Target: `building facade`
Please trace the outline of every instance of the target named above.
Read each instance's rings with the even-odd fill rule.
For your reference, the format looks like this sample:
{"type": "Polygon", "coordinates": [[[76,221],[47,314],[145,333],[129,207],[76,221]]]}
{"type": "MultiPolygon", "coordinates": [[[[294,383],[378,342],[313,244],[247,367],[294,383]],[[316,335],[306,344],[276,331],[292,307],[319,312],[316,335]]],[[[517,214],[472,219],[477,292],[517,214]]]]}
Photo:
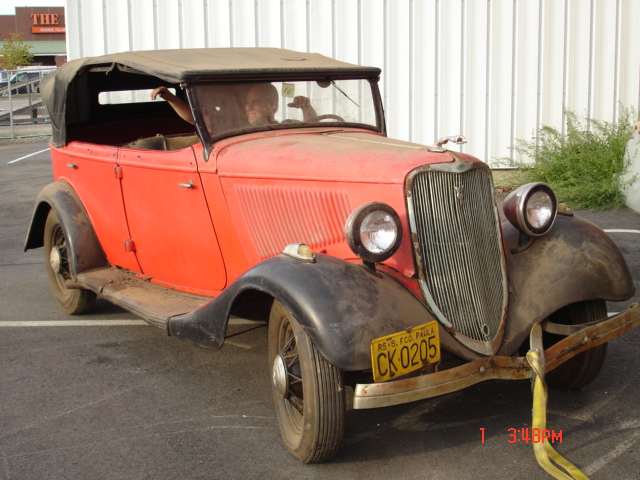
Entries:
{"type": "Polygon", "coordinates": [[[22,40],[31,46],[31,53],[35,54],[31,66],[58,66],[65,62],[67,57],[66,48],[66,22],[65,7],[19,7],[15,9],[15,15],[0,15],[0,43],[10,39],[13,33],[22,34],[22,40]]]}

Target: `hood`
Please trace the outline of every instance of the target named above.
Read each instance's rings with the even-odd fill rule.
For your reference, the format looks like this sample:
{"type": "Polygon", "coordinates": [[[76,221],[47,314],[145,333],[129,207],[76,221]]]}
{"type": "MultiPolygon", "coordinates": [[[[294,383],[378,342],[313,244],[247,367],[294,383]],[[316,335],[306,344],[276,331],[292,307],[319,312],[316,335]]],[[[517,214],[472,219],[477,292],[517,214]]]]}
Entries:
{"type": "Polygon", "coordinates": [[[410,171],[422,165],[448,163],[454,160],[450,154],[430,151],[427,146],[391,139],[373,132],[351,129],[295,130],[261,133],[223,141],[216,144],[208,163],[214,163],[219,176],[235,176],[259,178],[276,178],[385,184],[402,184],[410,171]]]}

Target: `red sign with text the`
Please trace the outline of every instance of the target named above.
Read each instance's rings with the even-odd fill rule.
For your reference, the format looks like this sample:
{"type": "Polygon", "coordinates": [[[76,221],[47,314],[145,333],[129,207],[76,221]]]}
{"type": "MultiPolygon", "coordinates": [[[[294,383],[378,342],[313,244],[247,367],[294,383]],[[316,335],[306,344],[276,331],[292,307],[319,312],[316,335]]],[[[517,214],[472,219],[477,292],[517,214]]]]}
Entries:
{"type": "Polygon", "coordinates": [[[59,14],[48,14],[31,14],[32,22],[32,26],[31,33],[66,33],[66,26],[59,24],[59,14]]]}

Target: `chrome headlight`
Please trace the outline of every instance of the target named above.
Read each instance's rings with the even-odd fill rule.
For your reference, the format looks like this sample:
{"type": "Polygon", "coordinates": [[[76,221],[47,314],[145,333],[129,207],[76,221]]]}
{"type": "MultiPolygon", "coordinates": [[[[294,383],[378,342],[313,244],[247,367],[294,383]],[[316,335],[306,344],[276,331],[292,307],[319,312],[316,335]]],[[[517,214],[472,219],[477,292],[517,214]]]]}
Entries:
{"type": "Polygon", "coordinates": [[[345,236],[350,247],[356,255],[366,261],[376,263],[381,262],[389,258],[396,252],[400,245],[402,237],[402,226],[398,215],[393,208],[388,205],[377,202],[373,202],[361,206],[350,215],[345,224],[345,236]]]}
{"type": "Polygon", "coordinates": [[[540,236],[546,233],[552,226],[556,216],[557,208],[557,203],[555,195],[551,188],[547,185],[543,183],[531,183],[522,186],[512,192],[505,200],[503,204],[503,208],[506,218],[518,229],[524,233],[531,236],[540,236]]]}

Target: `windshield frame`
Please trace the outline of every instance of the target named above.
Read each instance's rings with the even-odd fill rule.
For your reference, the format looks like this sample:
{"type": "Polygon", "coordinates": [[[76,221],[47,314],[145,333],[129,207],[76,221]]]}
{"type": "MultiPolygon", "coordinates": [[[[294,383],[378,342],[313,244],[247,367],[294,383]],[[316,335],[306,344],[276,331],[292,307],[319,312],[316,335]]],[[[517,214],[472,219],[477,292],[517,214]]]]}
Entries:
{"type": "Polygon", "coordinates": [[[215,143],[227,138],[264,131],[323,128],[359,128],[373,131],[382,135],[387,136],[384,112],[380,92],[378,87],[379,77],[356,76],[332,76],[320,75],[312,77],[306,76],[295,78],[290,75],[286,77],[250,78],[219,79],[180,85],[186,92],[186,96],[194,118],[197,132],[204,146],[204,157],[206,162],[215,143]],[[198,85],[203,84],[223,83],[227,84],[234,83],[287,82],[306,81],[333,82],[339,80],[362,80],[364,84],[369,84],[375,117],[375,125],[352,122],[342,122],[336,121],[328,123],[324,122],[286,122],[273,125],[264,125],[248,126],[244,128],[224,131],[216,135],[212,135],[205,123],[196,90],[198,85]]]}

